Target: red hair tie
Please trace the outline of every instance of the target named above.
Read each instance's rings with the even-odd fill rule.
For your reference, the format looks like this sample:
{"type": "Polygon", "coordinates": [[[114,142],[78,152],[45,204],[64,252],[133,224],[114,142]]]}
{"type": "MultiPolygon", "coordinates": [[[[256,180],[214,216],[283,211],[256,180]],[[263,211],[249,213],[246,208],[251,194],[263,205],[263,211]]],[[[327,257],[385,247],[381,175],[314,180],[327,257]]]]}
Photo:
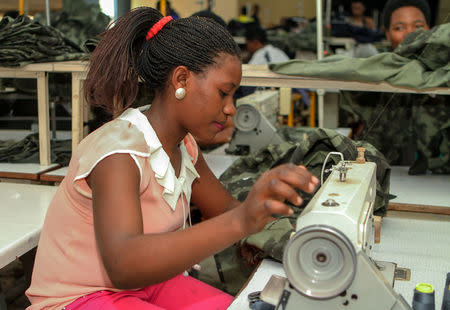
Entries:
{"type": "Polygon", "coordinates": [[[165,25],[174,18],[171,17],[173,16],[167,16],[162,18],[151,27],[146,36],[146,40],[148,41],[160,31],[163,27],[165,25]]]}

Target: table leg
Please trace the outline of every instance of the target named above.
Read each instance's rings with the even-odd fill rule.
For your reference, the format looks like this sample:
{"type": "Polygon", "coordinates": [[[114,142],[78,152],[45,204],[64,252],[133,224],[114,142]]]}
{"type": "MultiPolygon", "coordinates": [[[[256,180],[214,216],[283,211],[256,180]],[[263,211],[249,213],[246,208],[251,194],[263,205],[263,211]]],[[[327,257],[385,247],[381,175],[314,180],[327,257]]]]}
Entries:
{"type": "Polygon", "coordinates": [[[50,141],[49,111],[49,101],[48,78],[48,72],[37,72],[37,82],[38,104],[39,144],[40,148],[40,165],[47,166],[51,164],[50,141]]]}
{"type": "Polygon", "coordinates": [[[76,148],[83,137],[83,116],[84,96],[82,87],[83,83],[82,77],[83,75],[77,72],[73,72],[72,75],[72,154],[76,148]]]}

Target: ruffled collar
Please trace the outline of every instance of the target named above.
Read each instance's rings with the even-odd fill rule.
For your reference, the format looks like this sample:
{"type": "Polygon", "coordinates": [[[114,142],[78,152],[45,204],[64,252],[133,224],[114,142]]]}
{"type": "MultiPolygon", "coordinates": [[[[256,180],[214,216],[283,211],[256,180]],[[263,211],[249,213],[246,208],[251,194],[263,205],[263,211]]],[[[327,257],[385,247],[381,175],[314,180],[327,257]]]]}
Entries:
{"type": "Polygon", "coordinates": [[[181,194],[183,192],[189,205],[192,188],[192,183],[199,175],[193,164],[193,159],[189,154],[186,148],[184,140],[180,143],[180,149],[182,158],[181,165],[180,174],[177,179],[175,171],[170,162],[170,158],[164,150],[160,141],[146,116],[136,109],[129,108],[117,119],[127,120],[137,127],[143,134],[149,149],[149,162],[155,174],[157,182],[164,188],[163,197],[173,211],[175,211],[177,203],[181,194]]]}

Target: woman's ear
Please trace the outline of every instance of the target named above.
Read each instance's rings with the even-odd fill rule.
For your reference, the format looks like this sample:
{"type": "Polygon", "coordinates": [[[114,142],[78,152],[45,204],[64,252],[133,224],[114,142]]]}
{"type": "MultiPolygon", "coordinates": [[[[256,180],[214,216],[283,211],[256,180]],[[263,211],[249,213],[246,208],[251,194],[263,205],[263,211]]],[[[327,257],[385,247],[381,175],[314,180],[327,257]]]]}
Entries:
{"type": "Polygon", "coordinates": [[[190,72],[186,66],[179,66],[174,69],[172,74],[171,83],[172,85],[175,90],[179,88],[185,88],[186,86],[186,81],[188,77],[190,72]]]}

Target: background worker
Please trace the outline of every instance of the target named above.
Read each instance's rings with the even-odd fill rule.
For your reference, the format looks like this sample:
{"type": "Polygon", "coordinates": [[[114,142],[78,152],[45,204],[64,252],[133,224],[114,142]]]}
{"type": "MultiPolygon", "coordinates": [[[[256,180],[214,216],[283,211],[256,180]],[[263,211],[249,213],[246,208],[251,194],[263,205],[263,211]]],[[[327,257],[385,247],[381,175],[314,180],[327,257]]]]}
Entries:
{"type": "MultiPolygon", "coordinates": [[[[449,134],[445,125],[450,117],[450,107],[447,96],[436,96],[413,94],[372,93],[342,92],[341,107],[355,114],[359,120],[353,131],[353,138],[357,140],[364,140],[370,143],[383,153],[390,164],[410,166],[409,174],[422,174],[429,170],[435,173],[450,173],[450,162],[448,158],[449,149],[448,144],[449,134]]],[[[400,47],[408,34],[414,35],[413,32],[424,30],[423,35],[429,35],[430,11],[428,3],[424,0],[389,0],[383,10],[383,23],[387,39],[389,40],[394,51],[400,47]]],[[[427,52],[427,57],[432,57],[432,50],[427,52]]],[[[426,46],[423,51],[419,51],[418,57],[426,51],[426,46]]]]}
{"type": "Polygon", "coordinates": [[[365,15],[366,8],[362,0],[353,0],[351,4],[351,15],[348,19],[349,23],[355,26],[364,27],[369,29],[374,30],[376,29],[374,21],[371,17],[365,15]]]}

